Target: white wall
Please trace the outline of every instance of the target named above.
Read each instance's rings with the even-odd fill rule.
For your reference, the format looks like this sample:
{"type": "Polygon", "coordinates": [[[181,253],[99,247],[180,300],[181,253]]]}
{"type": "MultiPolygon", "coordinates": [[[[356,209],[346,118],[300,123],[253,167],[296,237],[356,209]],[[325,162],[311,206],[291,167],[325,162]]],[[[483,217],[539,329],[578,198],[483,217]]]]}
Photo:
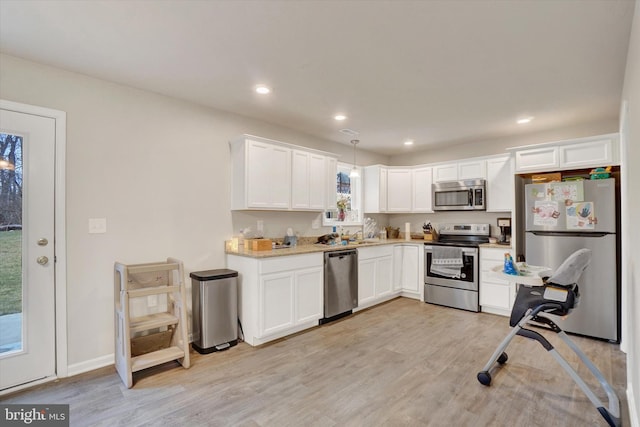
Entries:
{"type": "MultiPolygon", "coordinates": [[[[169,256],[183,259],[187,272],[225,267],[224,240],[230,238],[233,232],[229,198],[230,178],[228,141],[243,133],[247,133],[336,153],[348,161],[352,159],[352,146],[319,140],[286,129],[236,115],[210,109],[152,93],[29,62],[12,56],[0,55],[0,99],[67,111],[67,181],[66,185],[68,296],[68,362],[70,366],[91,366],[92,360],[103,360],[113,353],[113,262],[135,263],[162,260],[169,256]],[[88,234],[88,218],[107,218],[107,234],[88,234]]],[[[359,150],[358,161],[383,164],[389,158],[359,150]]],[[[293,215],[293,225],[288,219],[282,222],[296,227],[297,217],[293,215]]],[[[303,225],[310,225],[310,220],[303,216],[303,225]]]]}
{"type": "Polygon", "coordinates": [[[640,242],[640,226],[637,213],[640,212],[640,198],[636,196],[637,186],[640,181],[640,126],[640,2],[636,1],[630,45],[628,53],[622,99],[627,102],[628,110],[628,116],[626,134],[626,154],[623,165],[627,175],[628,193],[624,199],[626,206],[622,213],[624,226],[623,233],[623,254],[622,262],[627,271],[627,275],[623,277],[623,299],[626,304],[623,328],[623,338],[627,354],[627,380],[630,416],[633,426],[640,427],[640,312],[640,250],[637,242],[640,242]],[[625,251],[625,247],[631,250],[625,251]]]}

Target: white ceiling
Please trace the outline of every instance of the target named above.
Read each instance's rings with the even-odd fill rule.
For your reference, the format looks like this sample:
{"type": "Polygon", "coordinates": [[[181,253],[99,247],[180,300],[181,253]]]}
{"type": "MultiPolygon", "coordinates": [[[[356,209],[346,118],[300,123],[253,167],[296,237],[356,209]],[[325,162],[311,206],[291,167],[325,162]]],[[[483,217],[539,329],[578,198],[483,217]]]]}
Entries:
{"type": "Polygon", "coordinates": [[[583,123],[618,116],[634,1],[628,0],[546,0],[320,1],[280,1],[128,0],[118,1],[0,0],[0,51],[12,55],[286,126],[325,139],[348,144],[351,137],[339,132],[343,127],[359,131],[360,148],[390,155],[407,151],[402,142],[409,137],[415,141],[414,151],[442,144],[460,143],[583,123]],[[274,88],[269,97],[254,94],[253,86],[262,82],[274,88]],[[516,125],[517,117],[536,116],[528,126],[516,125]],[[340,111],[349,116],[345,122],[335,122],[332,117],[340,111]]]}

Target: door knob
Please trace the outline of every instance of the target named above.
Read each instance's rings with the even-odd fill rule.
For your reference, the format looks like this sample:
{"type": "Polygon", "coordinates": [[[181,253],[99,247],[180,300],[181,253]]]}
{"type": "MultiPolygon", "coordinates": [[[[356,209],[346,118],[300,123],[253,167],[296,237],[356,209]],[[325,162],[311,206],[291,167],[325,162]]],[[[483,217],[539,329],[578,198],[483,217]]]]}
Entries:
{"type": "Polygon", "coordinates": [[[40,238],[37,243],[40,246],[46,246],[48,244],[48,240],[45,238],[40,238]]]}
{"type": "Polygon", "coordinates": [[[39,256],[37,259],[37,263],[41,265],[45,265],[47,264],[49,260],[48,257],[44,256],[39,256]]]}

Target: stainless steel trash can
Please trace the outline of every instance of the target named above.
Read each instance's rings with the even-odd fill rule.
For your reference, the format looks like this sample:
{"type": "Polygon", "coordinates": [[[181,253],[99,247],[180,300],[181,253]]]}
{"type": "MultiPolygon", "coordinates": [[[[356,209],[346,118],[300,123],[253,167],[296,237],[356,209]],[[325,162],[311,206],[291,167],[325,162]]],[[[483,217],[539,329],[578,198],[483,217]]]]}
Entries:
{"type": "Polygon", "coordinates": [[[237,282],[238,272],[233,270],[225,269],[211,270],[190,273],[192,281],[192,314],[193,324],[192,331],[193,341],[192,345],[193,349],[202,354],[225,350],[237,344],[238,331],[237,326],[238,319],[237,312],[237,282]]]}

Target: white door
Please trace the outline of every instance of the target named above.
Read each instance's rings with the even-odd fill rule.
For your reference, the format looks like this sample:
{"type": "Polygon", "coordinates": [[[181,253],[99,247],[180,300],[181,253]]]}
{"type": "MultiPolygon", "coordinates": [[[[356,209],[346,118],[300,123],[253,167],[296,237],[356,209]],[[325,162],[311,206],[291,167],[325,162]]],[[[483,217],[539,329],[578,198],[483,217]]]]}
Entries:
{"type": "Polygon", "coordinates": [[[0,390],[55,376],[55,298],[54,209],[56,120],[51,118],[0,109],[0,208],[0,302],[0,390]]]}

